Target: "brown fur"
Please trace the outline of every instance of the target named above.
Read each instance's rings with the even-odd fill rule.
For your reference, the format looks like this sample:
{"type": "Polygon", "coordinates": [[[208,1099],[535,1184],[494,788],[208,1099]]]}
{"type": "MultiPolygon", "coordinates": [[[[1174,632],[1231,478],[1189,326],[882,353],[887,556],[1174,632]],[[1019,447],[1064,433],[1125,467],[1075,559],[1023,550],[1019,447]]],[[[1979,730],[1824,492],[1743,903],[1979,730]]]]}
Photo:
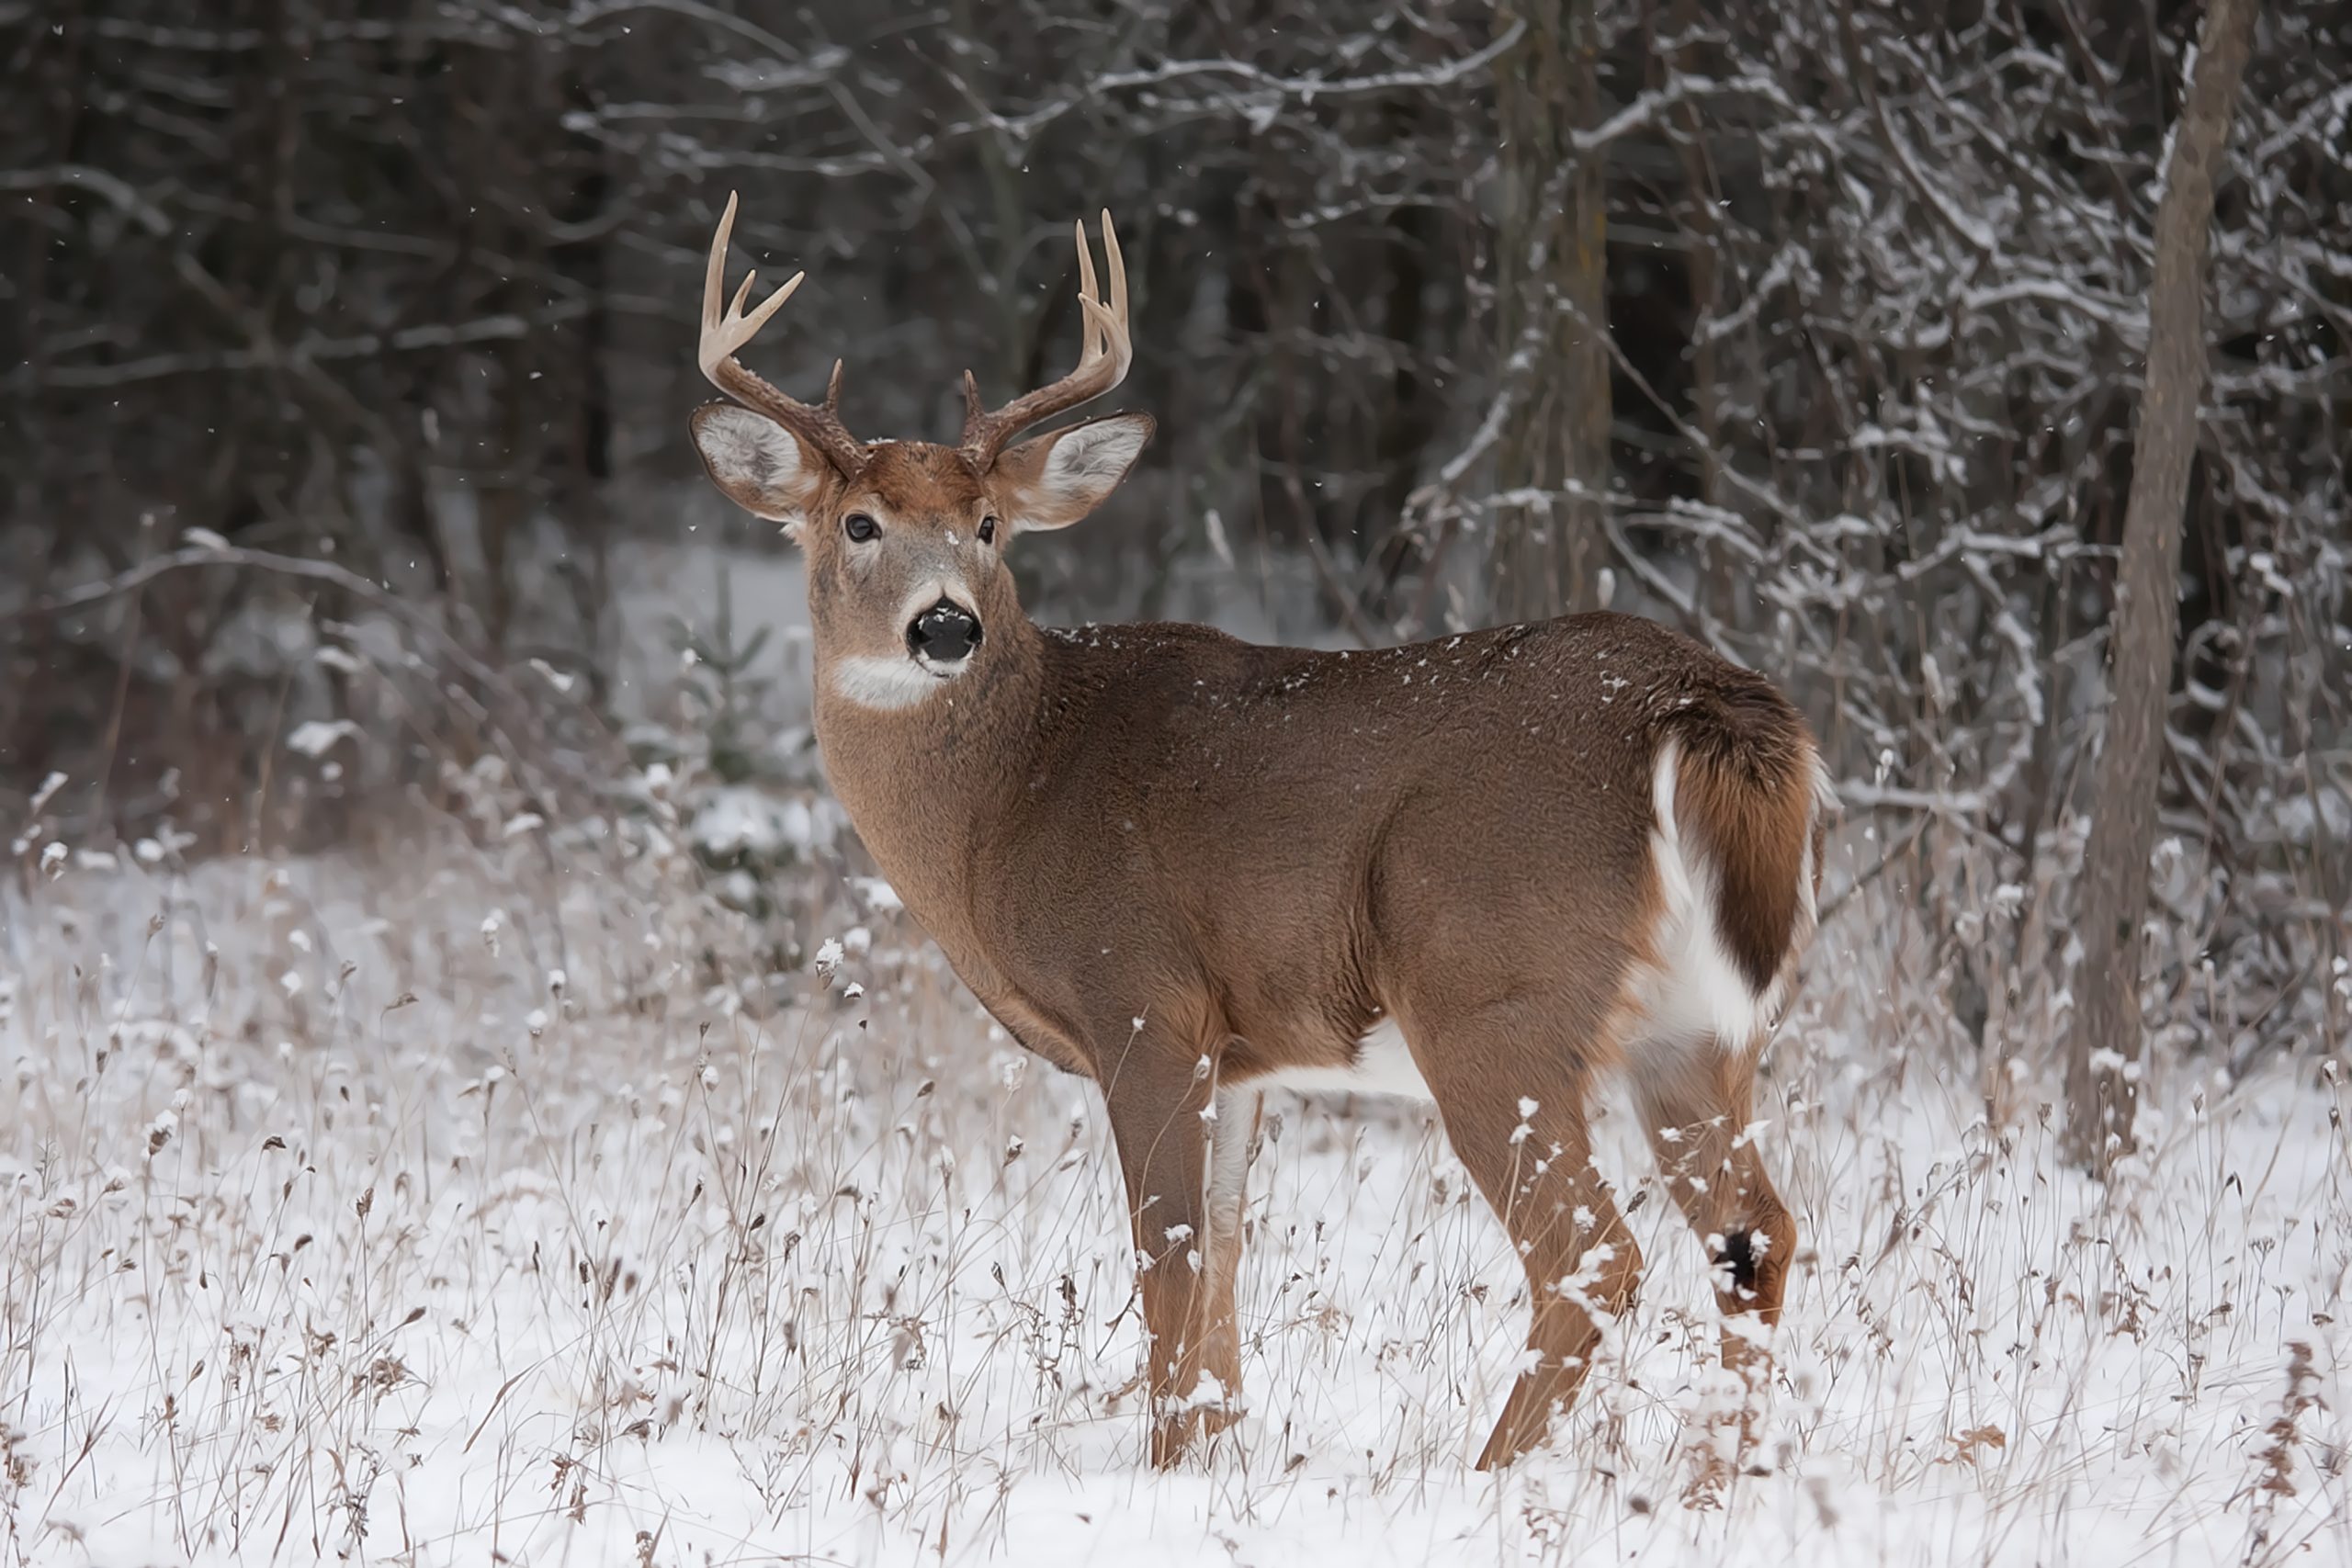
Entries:
{"type": "Polygon", "coordinates": [[[817,667],[816,731],[834,788],[883,872],[972,991],[1026,1046],[1102,1087],[1127,1188],[1148,1338],[1154,1461],[1171,1463],[1197,1430],[1231,1416],[1185,1404],[1204,1370],[1235,1391],[1239,1369],[1232,1281],[1239,1245],[1238,1175],[1217,1185],[1217,1136],[1248,1136],[1261,1077],[1285,1066],[1346,1066],[1372,1024],[1393,1019],[1437,1101],[1450,1141],[1511,1235],[1531,1284],[1532,1362],[1507,1400],[1480,1462],[1501,1464],[1540,1442],[1589,1370],[1603,1320],[1634,1299],[1641,1257],[1590,1157],[1585,1101],[1599,1073],[1626,1064],[1686,1213],[1731,1269],[1719,1292],[1726,1311],[1778,1316],[1795,1233],[1745,1139],[1758,1041],[1646,1039],[1631,981],[1657,960],[1654,775],[1663,746],[1679,749],[1677,820],[1719,869],[1717,919],[1726,948],[1759,993],[1787,972],[1804,936],[1814,750],[1800,716],[1770,685],[1653,622],[1604,613],[1357,654],[1251,646],[1201,626],[1149,624],[1046,632],[1027,621],[986,518],[1074,522],[1118,481],[1095,465],[1049,483],[1049,456],[1067,430],[1012,449],[984,471],[964,452],[914,444],[876,446],[846,478],[812,448],[704,446],[715,478],[746,506],[793,524],[806,549],[817,667]],[[966,601],[986,635],[956,677],[876,705],[842,676],[905,660],[905,607],[938,581],[966,601]],[[861,511],[881,521],[879,541],[845,543],[842,519],[861,511]]]}

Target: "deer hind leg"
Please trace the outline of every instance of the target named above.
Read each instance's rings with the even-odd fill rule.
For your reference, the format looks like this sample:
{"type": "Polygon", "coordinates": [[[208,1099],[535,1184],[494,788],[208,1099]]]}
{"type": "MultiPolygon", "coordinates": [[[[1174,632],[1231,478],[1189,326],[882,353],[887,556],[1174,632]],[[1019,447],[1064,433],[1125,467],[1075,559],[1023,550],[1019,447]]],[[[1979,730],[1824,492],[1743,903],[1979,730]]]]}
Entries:
{"type": "Polygon", "coordinates": [[[1551,1033],[1504,1029],[1491,1032],[1442,1031],[1416,1057],[1439,1107],[1449,1140],[1505,1226],[1527,1275],[1531,1304],[1528,1358],[1477,1461],[1482,1471],[1507,1464],[1546,1440],[1554,1416],[1574,1402],[1602,1337],[1599,1317],[1616,1318],[1632,1306],[1640,1280],[1641,1253],[1591,1159],[1586,1100],[1591,1074],[1577,1051],[1550,1048],[1551,1033]]]}
{"type": "Polygon", "coordinates": [[[1137,1061],[1114,1080],[1107,1098],[1129,1203],[1140,1272],[1138,1289],[1148,1344],[1146,1382],[1151,1408],[1150,1461],[1162,1469],[1176,1464],[1197,1434],[1222,1430],[1238,1416],[1239,1351],[1233,1307],[1248,1150],[1257,1114],[1257,1091],[1228,1089],[1214,1096],[1208,1076],[1187,1078],[1137,1061]],[[1204,1371],[1216,1379],[1215,1391],[1201,1386],[1204,1371]],[[1212,1119],[1201,1114],[1214,1103],[1218,1113],[1212,1119]]]}
{"type": "Polygon", "coordinates": [[[1635,1055],[1633,1079],[1639,1113],[1671,1195],[1709,1252],[1718,1302],[1726,1318],[1723,1342],[1724,1362],[1754,1386],[1770,1367],[1745,1318],[1768,1329],[1779,1323],[1796,1239],[1794,1222],[1770,1181],[1749,1134],[1758,1053],[1752,1046],[1725,1051],[1710,1038],[1679,1049],[1655,1045],[1635,1055]]]}

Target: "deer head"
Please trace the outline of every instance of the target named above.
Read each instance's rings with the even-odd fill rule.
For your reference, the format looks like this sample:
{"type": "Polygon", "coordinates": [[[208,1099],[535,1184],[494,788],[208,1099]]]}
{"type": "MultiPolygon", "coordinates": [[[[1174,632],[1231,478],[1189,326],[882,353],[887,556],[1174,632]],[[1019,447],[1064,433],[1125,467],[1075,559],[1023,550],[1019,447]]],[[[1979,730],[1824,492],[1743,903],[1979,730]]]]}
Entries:
{"type": "Polygon", "coordinates": [[[714,482],[742,508],[780,524],[803,548],[821,681],[863,707],[893,710],[919,706],[953,682],[985,676],[991,633],[1012,630],[1023,616],[1003,552],[1017,533],[1068,527],[1093,511],[1125,476],[1155,427],[1148,414],[1097,417],[1012,446],[1023,430],[1100,397],[1120,384],[1132,360],[1126,276],[1109,212],[1102,214],[1110,300],[1102,301],[1082,224],[1077,231],[1084,337],[1080,364],[1069,376],[988,412],[968,370],[964,380],[968,416],[959,445],[856,440],[838,417],[842,367],[837,360],[821,406],[785,395],[735,356],[793,294],[807,275],[797,274],[746,315],[753,274],[724,305],[723,275],[737,202],[731,195],[708,254],[698,358],[705,376],[734,400],[706,404],[692,416],[693,439],[714,482]]]}

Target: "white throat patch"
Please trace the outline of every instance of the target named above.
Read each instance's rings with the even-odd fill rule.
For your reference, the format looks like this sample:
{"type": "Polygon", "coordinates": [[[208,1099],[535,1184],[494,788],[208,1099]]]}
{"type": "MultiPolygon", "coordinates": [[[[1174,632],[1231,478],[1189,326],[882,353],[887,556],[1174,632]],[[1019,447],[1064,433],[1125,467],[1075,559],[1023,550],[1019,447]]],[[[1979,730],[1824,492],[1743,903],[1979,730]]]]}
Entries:
{"type": "Polygon", "coordinates": [[[859,655],[841,657],[831,664],[829,679],[835,694],[851,703],[873,711],[902,711],[917,706],[937,694],[950,681],[943,674],[935,674],[910,655],[859,655]]]}

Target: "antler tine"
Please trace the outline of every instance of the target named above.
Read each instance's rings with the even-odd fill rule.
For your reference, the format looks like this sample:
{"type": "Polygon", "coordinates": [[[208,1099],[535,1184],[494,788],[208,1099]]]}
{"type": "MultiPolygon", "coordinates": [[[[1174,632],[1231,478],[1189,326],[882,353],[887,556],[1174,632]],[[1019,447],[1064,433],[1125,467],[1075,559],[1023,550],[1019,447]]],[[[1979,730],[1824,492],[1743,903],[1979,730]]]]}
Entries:
{"type": "Polygon", "coordinates": [[[1090,302],[1100,304],[1100,295],[1090,245],[1080,219],[1073,222],[1073,232],[1078,259],[1079,281],[1078,298],[1080,305],[1082,330],[1080,366],[1085,366],[1099,358],[1102,351],[1102,334],[1092,311],[1086,308],[1090,302]]]}
{"type": "Polygon", "coordinates": [[[1123,336],[1129,318],[1129,304],[1127,282],[1123,255],[1109,209],[1102,209],[1101,220],[1104,238],[1111,288],[1111,310],[1120,325],[1123,336]]]}
{"type": "Polygon", "coordinates": [[[767,322],[805,280],[805,272],[797,273],[747,315],[743,310],[757,275],[748,274],[730,302],[723,307],[725,265],[739,202],[731,192],[710,248],[706,276],[697,359],[702,372],[714,385],[743,405],[781,423],[819,449],[846,477],[855,477],[865,467],[867,450],[841,423],[837,412],[842,365],[837,360],[830,381],[827,401],[815,408],[786,394],[741,364],[735,355],[767,322]]]}
{"type": "Polygon", "coordinates": [[[1082,335],[1079,367],[1059,380],[1023,395],[991,412],[984,412],[974,377],[966,372],[967,419],[962,445],[965,454],[983,469],[992,464],[1011,440],[1024,428],[1077,407],[1114,389],[1124,378],[1132,362],[1128,291],[1123,256],[1108,209],[1101,213],[1111,304],[1105,307],[1099,293],[1093,260],[1082,222],[1076,224],[1082,335]]]}

